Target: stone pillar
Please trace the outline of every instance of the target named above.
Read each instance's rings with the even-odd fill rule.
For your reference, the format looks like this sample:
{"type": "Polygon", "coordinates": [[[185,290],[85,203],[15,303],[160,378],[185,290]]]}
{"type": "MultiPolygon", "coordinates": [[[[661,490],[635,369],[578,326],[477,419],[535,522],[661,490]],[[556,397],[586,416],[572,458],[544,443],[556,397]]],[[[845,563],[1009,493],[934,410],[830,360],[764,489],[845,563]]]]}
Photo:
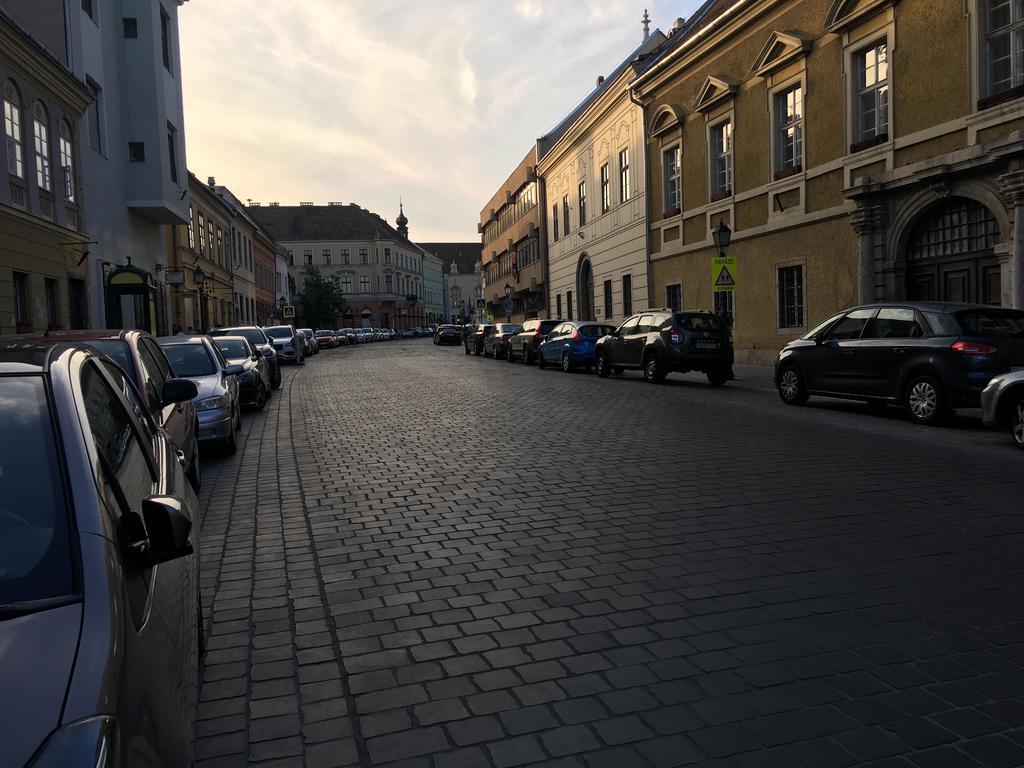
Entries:
{"type": "Polygon", "coordinates": [[[858,200],[858,206],[851,216],[851,223],[859,238],[859,254],[858,273],[859,277],[858,296],[859,303],[870,303],[883,298],[896,298],[877,296],[876,251],[880,247],[884,250],[885,245],[882,234],[887,224],[887,211],[884,205],[868,201],[858,200]]]}
{"type": "Polygon", "coordinates": [[[1012,221],[1012,234],[1009,239],[1010,247],[1008,273],[1003,275],[1010,290],[1003,289],[1003,294],[1008,298],[1010,307],[1024,310],[1024,170],[1015,170],[998,176],[1001,194],[1010,209],[1012,221]]]}

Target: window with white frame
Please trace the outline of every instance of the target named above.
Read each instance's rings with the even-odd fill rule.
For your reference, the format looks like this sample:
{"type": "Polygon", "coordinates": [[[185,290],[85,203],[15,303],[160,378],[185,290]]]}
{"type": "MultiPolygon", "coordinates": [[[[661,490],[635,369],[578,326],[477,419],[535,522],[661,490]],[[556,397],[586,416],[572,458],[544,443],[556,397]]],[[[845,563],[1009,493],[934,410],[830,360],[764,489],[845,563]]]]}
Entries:
{"type": "Polygon", "coordinates": [[[601,212],[604,213],[610,209],[611,202],[610,191],[610,166],[606,163],[601,166],[600,172],[601,186],[601,212]]]}
{"type": "Polygon", "coordinates": [[[368,255],[368,249],[362,247],[359,251],[360,264],[365,265],[369,264],[368,255]]]}
{"type": "Polygon", "coordinates": [[[677,312],[682,310],[682,287],[681,283],[675,283],[666,286],[666,306],[672,310],[677,312]]]}
{"type": "Polygon", "coordinates": [[[304,249],[303,254],[303,265],[313,265],[313,254],[312,249],[304,249]]]}
{"type": "Polygon", "coordinates": [[[8,173],[20,179],[24,177],[24,162],[22,136],[21,113],[21,102],[18,90],[11,81],[5,81],[3,97],[5,146],[6,152],[8,173]]]}
{"type": "Polygon", "coordinates": [[[777,268],[778,328],[803,328],[804,321],[803,265],[797,265],[777,268]]]}
{"type": "Polygon", "coordinates": [[[987,68],[987,80],[986,95],[990,96],[998,94],[1024,84],[1024,2],[1020,0],[983,0],[986,7],[985,20],[985,37],[987,68]]]}
{"type": "Polygon", "coordinates": [[[369,276],[364,275],[360,277],[360,293],[370,293],[370,281],[369,276]]]}
{"type": "Polygon", "coordinates": [[[586,215],[586,206],[587,194],[586,183],[585,181],[581,181],[578,186],[578,202],[579,224],[580,227],[584,226],[587,220],[586,215]]]}
{"type": "Polygon", "coordinates": [[[194,215],[194,210],[191,205],[189,208],[188,237],[188,246],[190,250],[195,250],[195,238],[194,215]]]}
{"type": "Polygon", "coordinates": [[[348,294],[352,292],[352,276],[348,274],[342,276],[341,281],[341,288],[343,293],[348,294]]]}
{"type": "Polygon", "coordinates": [[[37,102],[34,107],[34,119],[33,123],[34,145],[36,160],[36,179],[39,189],[47,192],[51,191],[51,181],[48,130],[48,119],[45,109],[42,104],[37,102]]]}
{"type": "Polygon", "coordinates": [[[794,171],[803,167],[803,117],[802,88],[800,84],[796,84],[774,94],[774,104],[776,133],[775,138],[776,172],[794,171]]]}
{"type": "Polygon", "coordinates": [[[332,255],[331,248],[323,248],[321,256],[323,265],[330,265],[332,255]]]}
{"type": "Polygon", "coordinates": [[[343,265],[349,265],[349,249],[345,248],[340,248],[340,263],[343,265]]]}
{"type": "Polygon", "coordinates": [[[60,163],[62,175],[64,200],[74,203],[75,195],[74,161],[73,152],[73,137],[70,125],[66,120],[61,120],[59,145],[60,163]]]}
{"type": "Polygon", "coordinates": [[[619,153],[619,170],[620,192],[620,202],[627,202],[631,197],[631,191],[629,171],[630,167],[629,152],[629,148],[624,148],[619,153]]]}
{"type": "Polygon", "coordinates": [[[664,186],[664,212],[670,214],[679,210],[681,205],[680,194],[680,179],[681,151],[680,146],[677,145],[663,152],[664,186]]]}
{"type": "Polygon", "coordinates": [[[727,119],[710,127],[709,135],[710,143],[711,197],[720,197],[727,196],[732,193],[733,177],[733,130],[731,120],[727,119]]]}
{"type": "Polygon", "coordinates": [[[876,141],[888,135],[889,123],[889,90],[887,45],[885,41],[877,43],[854,54],[853,61],[855,72],[855,143],[876,141]]]}
{"type": "Polygon", "coordinates": [[[205,255],[206,249],[206,231],[205,218],[203,213],[201,210],[198,215],[199,248],[200,255],[205,255]]]}

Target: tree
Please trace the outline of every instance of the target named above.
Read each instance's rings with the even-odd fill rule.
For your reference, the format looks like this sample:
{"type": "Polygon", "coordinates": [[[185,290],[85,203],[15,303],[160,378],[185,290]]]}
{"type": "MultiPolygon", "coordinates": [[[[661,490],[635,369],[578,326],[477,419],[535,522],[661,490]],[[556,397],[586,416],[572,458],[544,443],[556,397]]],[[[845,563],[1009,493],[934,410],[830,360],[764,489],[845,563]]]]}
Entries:
{"type": "Polygon", "coordinates": [[[304,323],[313,328],[335,327],[338,315],[342,313],[345,303],[338,277],[324,277],[316,266],[306,266],[303,287],[298,297],[301,309],[301,317],[304,323]]]}

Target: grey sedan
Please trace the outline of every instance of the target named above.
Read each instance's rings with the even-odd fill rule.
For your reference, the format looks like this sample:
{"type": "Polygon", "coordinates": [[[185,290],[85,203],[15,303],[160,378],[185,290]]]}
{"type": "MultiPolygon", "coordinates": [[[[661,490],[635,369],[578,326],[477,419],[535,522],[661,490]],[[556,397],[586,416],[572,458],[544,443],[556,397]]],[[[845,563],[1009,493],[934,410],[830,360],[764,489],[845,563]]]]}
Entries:
{"type": "Polygon", "coordinates": [[[206,336],[175,336],[158,338],[158,342],[166,355],[176,376],[191,380],[197,385],[198,393],[194,402],[198,423],[198,439],[201,444],[223,444],[231,454],[237,449],[235,433],[241,426],[241,410],[237,377],[245,371],[241,365],[229,364],[211,338],[206,336]]]}
{"type": "MultiPolygon", "coordinates": [[[[138,393],[117,365],[95,351],[72,343],[5,344],[0,350],[0,421],[5,439],[0,442],[0,692],[0,764],[36,768],[190,765],[201,636],[197,554],[199,550],[196,497],[186,478],[182,454],[141,403],[138,393]]],[[[196,392],[190,381],[169,380],[163,392],[169,401],[188,402],[196,392]]]]}
{"type": "Polygon", "coordinates": [[[1024,369],[998,375],[991,379],[981,395],[982,418],[986,425],[1009,430],[1012,441],[1019,448],[1024,449],[1024,369]]]}

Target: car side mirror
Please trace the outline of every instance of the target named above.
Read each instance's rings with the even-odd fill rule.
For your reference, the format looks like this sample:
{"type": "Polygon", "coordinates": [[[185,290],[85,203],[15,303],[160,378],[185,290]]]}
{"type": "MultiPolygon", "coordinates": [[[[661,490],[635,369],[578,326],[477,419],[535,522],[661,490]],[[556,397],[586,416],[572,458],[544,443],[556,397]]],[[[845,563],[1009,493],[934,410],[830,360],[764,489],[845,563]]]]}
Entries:
{"type": "Polygon", "coordinates": [[[274,357],[276,352],[271,348],[266,348],[261,351],[263,356],[264,357],[269,359],[274,357]]]}
{"type": "Polygon", "coordinates": [[[241,375],[244,371],[244,367],[240,365],[236,364],[230,364],[224,369],[224,373],[229,376],[236,376],[241,375]]]}
{"type": "Polygon", "coordinates": [[[163,388],[162,399],[162,405],[166,406],[173,403],[180,403],[193,400],[198,394],[198,390],[196,385],[192,380],[181,378],[173,378],[166,380],[163,388]]]}
{"type": "Polygon", "coordinates": [[[169,496],[151,496],[142,501],[141,513],[132,512],[122,518],[130,542],[129,546],[144,565],[151,566],[170,561],[193,553],[194,549],[189,537],[192,521],[185,511],[182,500],[169,496]]]}

